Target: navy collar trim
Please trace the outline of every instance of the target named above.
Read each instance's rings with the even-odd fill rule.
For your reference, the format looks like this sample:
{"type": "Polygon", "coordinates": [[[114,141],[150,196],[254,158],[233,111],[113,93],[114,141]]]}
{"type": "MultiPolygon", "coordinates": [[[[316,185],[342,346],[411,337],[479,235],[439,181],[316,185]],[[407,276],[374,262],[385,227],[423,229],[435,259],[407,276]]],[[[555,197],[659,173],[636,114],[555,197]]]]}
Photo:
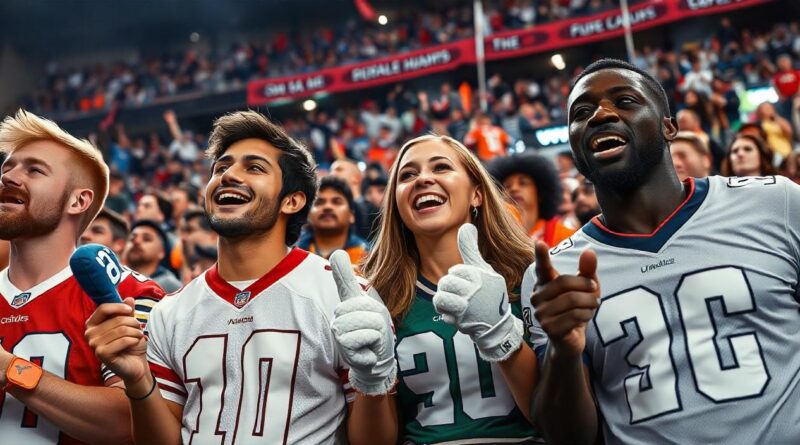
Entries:
{"type": "Polygon", "coordinates": [[[587,235],[601,243],[621,248],[640,250],[657,254],[666,243],[694,214],[704,201],[709,191],[709,182],[707,178],[698,179],[690,178],[683,183],[690,188],[687,197],[675,211],[668,217],[650,234],[630,234],[615,232],[607,228],[597,216],[584,226],[583,230],[587,235]]]}

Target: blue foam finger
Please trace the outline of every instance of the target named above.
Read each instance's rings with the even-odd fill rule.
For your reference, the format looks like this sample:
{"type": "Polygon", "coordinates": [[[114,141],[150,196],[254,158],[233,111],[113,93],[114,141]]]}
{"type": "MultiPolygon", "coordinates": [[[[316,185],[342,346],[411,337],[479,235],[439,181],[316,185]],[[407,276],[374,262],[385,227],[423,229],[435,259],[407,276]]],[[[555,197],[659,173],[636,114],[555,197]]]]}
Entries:
{"type": "Polygon", "coordinates": [[[77,248],[70,258],[70,266],[74,276],[83,290],[98,305],[108,303],[121,303],[122,301],[116,287],[121,280],[122,268],[115,254],[107,247],[97,244],[87,244],[77,248]]]}

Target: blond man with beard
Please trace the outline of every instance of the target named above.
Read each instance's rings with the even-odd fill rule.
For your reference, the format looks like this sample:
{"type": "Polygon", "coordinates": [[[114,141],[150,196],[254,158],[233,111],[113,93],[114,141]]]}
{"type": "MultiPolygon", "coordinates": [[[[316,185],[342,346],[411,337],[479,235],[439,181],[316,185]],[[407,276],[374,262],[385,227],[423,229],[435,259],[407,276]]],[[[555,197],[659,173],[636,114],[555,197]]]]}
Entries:
{"type": "MultiPolygon", "coordinates": [[[[84,339],[84,323],[94,310],[94,305],[77,283],[68,264],[79,237],[101,210],[108,190],[108,169],[98,150],[87,141],[75,138],[50,121],[20,110],[14,117],[7,117],[0,125],[0,151],[7,155],[0,177],[0,239],[10,241],[10,266],[0,272],[0,389],[0,436],[4,443],[69,444],[92,443],[129,443],[131,439],[127,425],[130,413],[121,381],[101,365],[84,339]]],[[[153,282],[124,271],[119,288],[121,296],[136,297],[137,312],[129,307],[129,313],[144,322],[147,315],[138,311],[150,307],[163,296],[163,291],[153,282]]],[[[133,298],[126,300],[133,307],[133,298]]]]}

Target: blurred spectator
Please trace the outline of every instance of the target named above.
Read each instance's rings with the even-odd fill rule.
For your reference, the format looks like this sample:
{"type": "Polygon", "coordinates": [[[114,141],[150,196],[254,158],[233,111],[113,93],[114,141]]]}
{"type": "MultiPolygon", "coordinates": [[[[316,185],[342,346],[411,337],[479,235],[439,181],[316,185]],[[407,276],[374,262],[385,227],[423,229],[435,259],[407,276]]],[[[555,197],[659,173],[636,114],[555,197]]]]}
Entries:
{"type": "Polygon", "coordinates": [[[217,262],[218,252],[216,245],[205,246],[199,244],[194,246],[189,257],[187,262],[189,270],[188,275],[184,282],[188,283],[188,282],[197,277],[210,268],[217,262]]]}
{"type": "Polygon", "coordinates": [[[129,232],[129,225],[123,216],[116,212],[106,207],[104,207],[80,237],[80,244],[94,243],[103,245],[109,248],[116,254],[118,258],[122,258],[129,232]]]}
{"type": "Polygon", "coordinates": [[[173,207],[169,200],[160,193],[156,192],[150,192],[142,195],[137,204],[135,213],[134,220],[152,220],[168,228],[173,212],[173,207]]]}
{"type": "Polygon", "coordinates": [[[689,177],[700,178],[706,177],[710,174],[711,160],[711,154],[706,144],[699,136],[692,132],[686,131],[680,131],[672,141],[669,146],[674,167],[679,178],[682,182],[689,177]]]}
{"type": "Polygon", "coordinates": [[[367,252],[367,244],[363,239],[357,236],[354,230],[355,217],[354,210],[355,206],[350,187],[340,178],[333,176],[327,176],[320,181],[319,191],[310,211],[308,219],[308,229],[302,234],[298,243],[298,247],[319,255],[326,259],[336,250],[341,249],[346,251],[350,257],[352,264],[359,264],[367,252]]]}
{"type": "Polygon", "coordinates": [[[199,190],[194,186],[185,182],[180,184],[170,192],[170,201],[172,205],[172,210],[171,219],[176,222],[177,225],[180,226],[181,217],[185,214],[188,209],[192,207],[196,207],[198,204],[199,190]]]}
{"type": "Polygon", "coordinates": [[[768,102],[764,102],[759,105],[756,110],[756,117],[760,122],[763,129],[767,136],[766,143],[773,152],[783,158],[789,155],[792,150],[792,131],[790,123],[782,117],[778,115],[773,104],[768,102]]]}
{"type": "Polygon", "coordinates": [[[365,201],[361,194],[361,186],[363,175],[356,161],[347,158],[337,160],[332,164],[330,173],[344,181],[348,186],[353,197],[354,201],[353,209],[355,217],[355,224],[356,234],[363,239],[369,238],[372,225],[373,215],[377,214],[377,208],[365,201]]]}
{"type": "Polygon", "coordinates": [[[382,175],[375,177],[365,177],[362,182],[362,195],[365,201],[369,203],[373,206],[379,209],[381,207],[388,181],[387,177],[382,175]]]}
{"type": "Polygon", "coordinates": [[[135,222],[132,226],[123,257],[124,264],[140,274],[150,278],[162,287],[168,294],[180,289],[181,283],[171,272],[161,265],[171,250],[171,245],[165,232],[158,221],[144,219],[135,222]]]}
{"type": "Polygon", "coordinates": [[[587,180],[584,180],[579,182],[578,186],[573,193],[573,200],[575,208],[575,214],[582,226],[589,222],[593,217],[600,214],[600,209],[595,192],[594,185],[587,180]]]}
{"type": "Polygon", "coordinates": [[[700,120],[696,112],[689,109],[685,109],[679,111],[676,115],[679,130],[691,132],[698,136],[709,148],[711,152],[714,165],[716,167],[720,165],[725,155],[724,151],[708,133],[704,131],[700,124],[700,120]]]}
{"type": "Polygon", "coordinates": [[[124,216],[128,215],[133,204],[133,201],[126,189],[125,182],[122,176],[112,170],[110,176],[109,189],[109,193],[105,203],[106,207],[124,216]]]}
{"type": "Polygon", "coordinates": [[[193,262],[193,256],[198,254],[198,248],[205,249],[200,254],[201,258],[203,252],[208,252],[212,249],[216,249],[218,237],[217,233],[212,229],[204,211],[200,209],[186,211],[183,215],[178,229],[182,257],[181,278],[185,285],[195,276],[194,273],[196,268],[193,262]]]}
{"type": "Polygon", "coordinates": [[[792,57],[788,54],[782,54],[777,59],[777,71],[772,79],[772,83],[779,96],[778,110],[781,116],[786,119],[790,119],[792,114],[792,103],[794,98],[800,90],[800,70],[795,69],[792,65],[792,57]]]}
{"type": "Polygon", "coordinates": [[[167,124],[173,140],[169,147],[169,155],[176,156],[184,163],[193,163],[198,157],[200,153],[199,149],[194,139],[194,134],[190,131],[182,131],[179,125],[175,111],[169,110],[163,113],[164,120],[167,124]]]}
{"type": "Polygon", "coordinates": [[[562,188],[558,175],[553,164],[550,160],[532,152],[497,158],[487,165],[487,169],[492,175],[503,187],[506,193],[514,200],[521,211],[522,225],[531,238],[542,240],[552,247],[575,232],[563,224],[558,217],[558,209],[562,199],[562,188]]]}
{"type": "Polygon", "coordinates": [[[480,115],[476,120],[476,126],[465,136],[464,143],[467,147],[473,150],[481,161],[487,162],[497,157],[501,157],[506,155],[507,147],[511,143],[511,139],[503,129],[492,124],[491,116],[486,115],[480,115]]]}
{"type": "Polygon", "coordinates": [[[781,175],[785,176],[796,183],[800,184],[800,152],[795,151],[785,158],[781,165],[780,172],[781,175]]]}
{"type": "Polygon", "coordinates": [[[773,163],[773,155],[763,140],[756,136],[745,134],[738,134],[729,146],[728,153],[723,161],[721,169],[721,175],[726,176],[759,176],[772,175],[776,173],[773,163]]]}
{"type": "Polygon", "coordinates": [[[697,93],[702,94],[707,97],[711,95],[711,83],[713,78],[713,74],[707,67],[703,66],[703,61],[696,55],[691,62],[691,70],[685,75],[681,89],[683,92],[693,91],[697,93]]]}

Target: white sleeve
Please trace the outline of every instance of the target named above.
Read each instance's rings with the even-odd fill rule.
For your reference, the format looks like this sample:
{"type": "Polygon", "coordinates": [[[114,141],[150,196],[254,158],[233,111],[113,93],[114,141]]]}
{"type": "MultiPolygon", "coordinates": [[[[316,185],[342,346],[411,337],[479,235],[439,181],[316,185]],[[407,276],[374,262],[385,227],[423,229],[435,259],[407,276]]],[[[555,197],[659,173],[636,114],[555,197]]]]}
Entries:
{"type": "Polygon", "coordinates": [[[522,307],[523,320],[527,334],[527,340],[530,346],[539,354],[547,344],[548,340],[546,333],[544,332],[535,316],[535,310],[531,302],[531,297],[537,281],[534,263],[530,265],[524,274],[522,283],[520,296],[522,307]]]}
{"type": "Polygon", "coordinates": [[[150,369],[157,382],[161,394],[164,399],[183,405],[186,403],[187,391],[182,380],[171,365],[172,361],[169,358],[168,338],[167,337],[172,330],[168,323],[163,310],[166,302],[162,302],[152,309],[146,329],[148,335],[147,356],[150,369]]]}

